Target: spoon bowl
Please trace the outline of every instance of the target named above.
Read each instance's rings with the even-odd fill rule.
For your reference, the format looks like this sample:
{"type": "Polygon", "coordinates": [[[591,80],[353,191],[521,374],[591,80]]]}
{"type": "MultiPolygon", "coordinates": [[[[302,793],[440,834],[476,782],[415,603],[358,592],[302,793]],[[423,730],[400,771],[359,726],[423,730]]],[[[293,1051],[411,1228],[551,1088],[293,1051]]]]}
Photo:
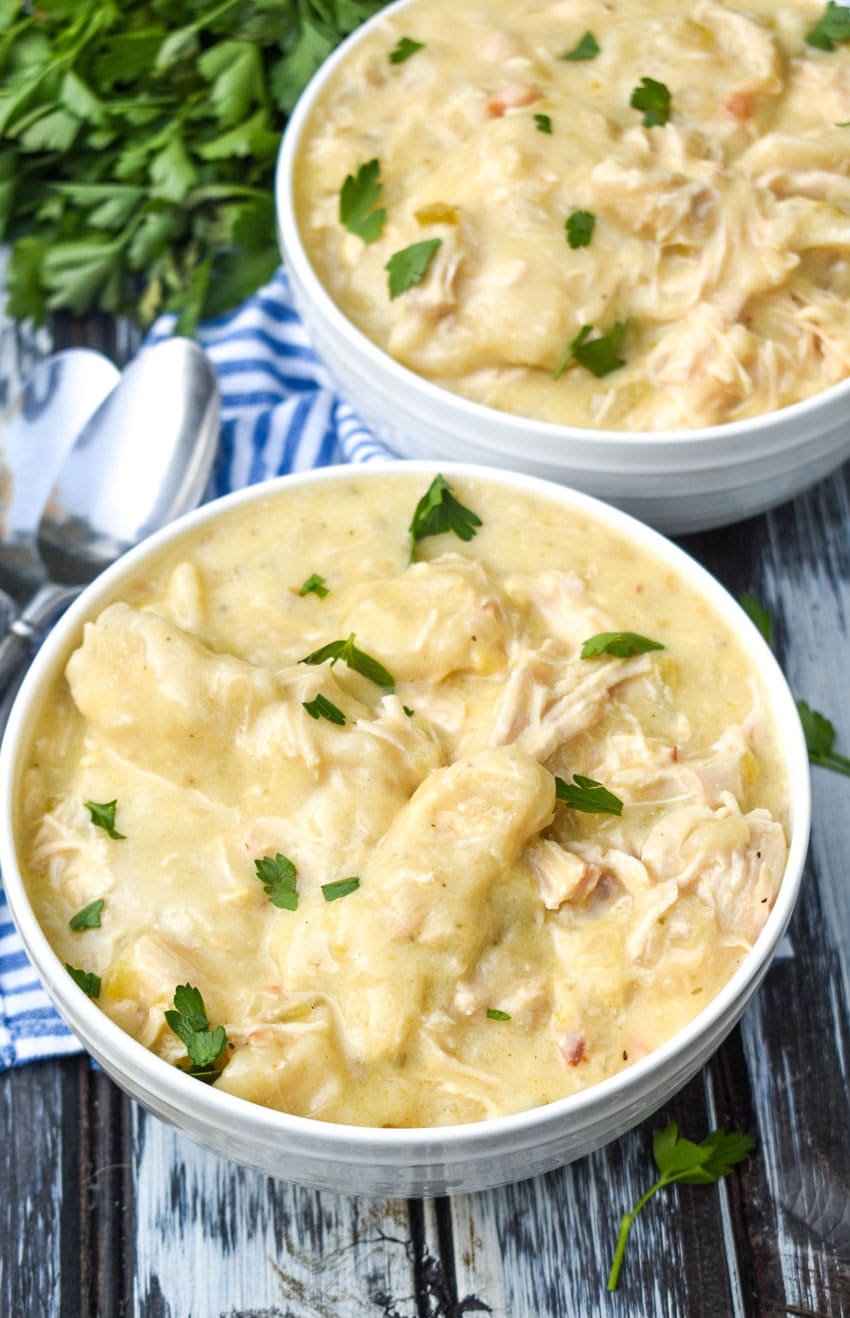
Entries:
{"type": "Polygon", "coordinates": [[[175,337],[143,350],[86,422],[64,457],[37,527],[36,544],[45,571],[42,584],[0,644],[0,690],[8,682],[44,627],[79,591],[125,551],[169,521],[192,509],[199,502],[210,473],[219,432],[220,398],[211,363],[199,346],[190,340],[175,337]]]}
{"type": "Polygon", "coordinates": [[[51,355],[38,365],[0,422],[0,587],[22,604],[47,577],[37,544],[37,529],[52,486],[64,458],[75,437],[119,382],[121,372],[102,353],[82,348],[71,348],[51,355]]]}

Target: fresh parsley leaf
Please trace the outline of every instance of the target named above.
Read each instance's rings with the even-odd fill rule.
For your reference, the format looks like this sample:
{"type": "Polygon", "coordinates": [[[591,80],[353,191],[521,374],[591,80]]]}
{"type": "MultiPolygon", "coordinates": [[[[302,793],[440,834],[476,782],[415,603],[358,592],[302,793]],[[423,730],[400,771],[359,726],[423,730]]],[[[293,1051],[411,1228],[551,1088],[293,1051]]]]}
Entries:
{"type": "Polygon", "coordinates": [[[412,709],[403,704],[402,708],[405,715],[409,718],[413,717],[416,712],[412,709]]]}
{"type": "Polygon", "coordinates": [[[486,1014],[487,1019],[498,1021],[508,1021],[511,1019],[510,1014],[498,1009],[492,1008],[488,1008],[486,1014]]]}
{"type": "Polygon", "coordinates": [[[389,692],[395,691],[395,683],[393,677],[380,662],[359,649],[354,644],[356,634],[352,632],[345,640],[339,640],[328,643],[304,658],[299,662],[316,665],[330,660],[332,667],[340,659],[350,668],[389,692]]]}
{"type": "Polygon", "coordinates": [[[324,718],[328,721],[339,726],[345,725],[346,721],[345,714],[334,704],[319,692],[312,701],[302,702],[302,706],[309,715],[314,719],[324,718]]]}
{"type": "Polygon", "coordinates": [[[588,30],[584,34],[575,47],[560,57],[563,61],[585,61],[595,58],[600,52],[600,47],[594,35],[588,30]]]}
{"type": "Polygon", "coordinates": [[[378,159],[373,159],[359,167],[356,175],[348,174],[340,191],[339,208],[339,221],[351,232],[368,244],[376,240],[381,234],[386,218],[386,210],[376,207],[384,186],[380,181],[380,163],[378,159]]]}
{"type": "Polygon", "coordinates": [[[305,580],[299,590],[299,596],[303,597],[310,593],[314,593],[320,598],[324,598],[330,593],[325,584],[325,578],[319,574],[313,573],[305,580]]]}
{"type": "Polygon", "coordinates": [[[577,336],[570,342],[561,361],[553,374],[553,379],[558,380],[572,359],[576,360],[599,379],[625,365],[625,360],[617,355],[628,326],[628,321],[615,323],[611,331],[592,340],[588,338],[593,332],[593,327],[584,324],[577,336]]]}
{"type": "Polygon", "coordinates": [[[69,927],[74,931],[82,931],[93,928],[99,928],[101,924],[101,912],[106,901],[101,898],[90,903],[83,908],[69,920],[69,927]]]}
{"type": "Polygon", "coordinates": [[[416,542],[427,537],[451,531],[464,542],[470,542],[483,522],[477,515],[458,501],[442,475],[438,474],[416,506],[409,529],[411,540],[411,560],[416,542]]]}
{"type": "Polygon", "coordinates": [[[564,223],[569,246],[573,249],[589,246],[591,240],[596,221],[595,214],[582,210],[573,211],[564,223]]]}
{"type": "Polygon", "coordinates": [[[835,0],[829,0],[824,13],[815,25],[805,36],[805,41],[811,46],[824,51],[834,51],[835,43],[850,41],[850,10],[842,4],[835,3],[835,0]]]}
{"type": "Polygon", "coordinates": [[[103,829],[112,840],[125,840],[125,835],[115,830],[115,819],[117,804],[117,798],[110,802],[104,803],[96,803],[87,799],[84,803],[90,814],[91,821],[95,826],[103,829]]]}
{"type": "Polygon", "coordinates": [[[665,125],[669,121],[671,104],[671,94],[666,85],[649,77],[642,77],[640,85],[633,90],[630,101],[631,107],[640,110],[644,116],[643,122],[646,127],[665,125]]]}
{"type": "Polygon", "coordinates": [[[544,113],[535,113],[533,116],[535,126],[539,132],[546,134],[551,135],[553,131],[551,117],[544,113]]]}
{"type": "Polygon", "coordinates": [[[90,998],[95,999],[99,997],[101,989],[101,977],[92,972],[88,972],[65,963],[65,968],[71,976],[74,981],[90,998]]]}
{"type": "Polygon", "coordinates": [[[169,1027],[186,1046],[190,1065],[184,1068],[188,1074],[207,1082],[214,1080],[219,1072],[215,1065],[225,1050],[227,1038],[224,1026],[219,1026],[211,1032],[202,996],[199,990],[188,983],[176,988],[173,1001],[174,1009],[165,1011],[165,1018],[169,1027]]]}
{"type": "Polygon", "coordinates": [[[326,902],[333,902],[354,892],[360,887],[360,878],[352,876],[347,878],[321,885],[321,891],[326,902]]]}
{"type": "Polygon", "coordinates": [[[752,594],[744,593],[739,598],[739,603],[769,646],[772,645],[773,619],[770,610],[752,594]]]}
{"type": "Polygon", "coordinates": [[[679,1136],[676,1124],[671,1122],[665,1129],[656,1133],[653,1142],[653,1152],[660,1177],[639,1200],[634,1209],[622,1216],[617,1244],[607,1284],[608,1291],[614,1291],[617,1287],[629,1234],[638,1214],[655,1193],[669,1184],[680,1182],[686,1184],[712,1184],[723,1178],[748,1157],[755,1145],[754,1139],[737,1131],[728,1133],[721,1129],[711,1132],[699,1145],[679,1136]]]}
{"type": "Polygon", "coordinates": [[[415,243],[395,253],[386,264],[385,268],[388,273],[389,298],[393,300],[412,287],[419,284],[424,277],[432,259],[441,245],[442,239],[438,237],[415,243]]]}
{"type": "Polygon", "coordinates": [[[632,632],[611,632],[597,634],[582,642],[581,659],[589,659],[606,654],[623,658],[650,651],[665,649],[663,644],[632,632]]]}
{"type": "Polygon", "coordinates": [[[395,65],[403,63],[418,51],[424,48],[424,43],[418,42],[406,36],[402,36],[398,41],[396,45],[390,53],[388,58],[390,63],[395,65]]]}
{"type": "Polygon", "coordinates": [[[278,852],[274,858],[266,856],[255,860],[256,877],[260,880],[271,903],[279,909],[294,911],[298,908],[298,896],[296,884],[296,868],[290,859],[278,852]]]}
{"type": "Polygon", "coordinates": [[[557,799],[564,801],[569,808],[586,813],[601,813],[622,816],[623,802],[596,780],[575,774],[571,784],[559,777],[555,776],[556,795],[557,799]]]}
{"type": "Polygon", "coordinates": [[[801,720],[810,761],[814,764],[829,768],[850,777],[850,759],[834,750],[836,734],[833,724],[820,712],[811,708],[804,700],[797,700],[797,707],[801,720]]]}

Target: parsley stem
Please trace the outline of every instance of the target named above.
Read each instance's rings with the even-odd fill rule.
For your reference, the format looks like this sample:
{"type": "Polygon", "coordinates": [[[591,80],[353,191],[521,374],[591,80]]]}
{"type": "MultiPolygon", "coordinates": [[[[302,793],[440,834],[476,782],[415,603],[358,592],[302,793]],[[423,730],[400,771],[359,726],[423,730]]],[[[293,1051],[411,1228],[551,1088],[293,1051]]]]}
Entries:
{"type": "Polygon", "coordinates": [[[644,1194],[632,1210],[622,1215],[617,1243],[607,1282],[607,1289],[610,1293],[617,1288],[627,1242],[632,1227],[639,1213],[648,1201],[656,1192],[667,1184],[667,1178],[663,1175],[644,1194]]]}
{"type": "Polygon", "coordinates": [[[836,752],[831,752],[826,754],[810,753],[810,758],[811,762],[833,770],[846,776],[850,776],[850,759],[836,752]]]}

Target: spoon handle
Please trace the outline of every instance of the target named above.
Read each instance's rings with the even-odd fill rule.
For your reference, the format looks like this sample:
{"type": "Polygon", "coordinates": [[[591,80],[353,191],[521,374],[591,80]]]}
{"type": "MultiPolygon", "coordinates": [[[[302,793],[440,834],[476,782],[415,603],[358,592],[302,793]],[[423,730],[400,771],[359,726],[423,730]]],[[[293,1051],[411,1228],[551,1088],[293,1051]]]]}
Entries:
{"type": "Polygon", "coordinates": [[[19,616],[11,624],[8,632],[0,643],[0,691],[11,681],[21,663],[29,657],[41,632],[59,609],[68,603],[81,589],[76,586],[60,586],[47,582],[36,593],[19,616]]]}

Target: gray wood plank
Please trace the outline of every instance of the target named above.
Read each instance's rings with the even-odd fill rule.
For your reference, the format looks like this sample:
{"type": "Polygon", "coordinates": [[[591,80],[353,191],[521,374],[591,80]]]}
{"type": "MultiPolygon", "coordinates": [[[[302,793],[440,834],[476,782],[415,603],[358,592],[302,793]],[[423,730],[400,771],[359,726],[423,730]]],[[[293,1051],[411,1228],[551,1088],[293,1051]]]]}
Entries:
{"type": "Polygon", "coordinates": [[[311,1192],[235,1166],[197,1148],[133,1105],[133,1178],[136,1220],[135,1224],[132,1311],[139,1318],[319,1318],[375,1313],[390,1318],[419,1318],[418,1279],[420,1256],[412,1237],[406,1201],[364,1201],[311,1192]]]}

